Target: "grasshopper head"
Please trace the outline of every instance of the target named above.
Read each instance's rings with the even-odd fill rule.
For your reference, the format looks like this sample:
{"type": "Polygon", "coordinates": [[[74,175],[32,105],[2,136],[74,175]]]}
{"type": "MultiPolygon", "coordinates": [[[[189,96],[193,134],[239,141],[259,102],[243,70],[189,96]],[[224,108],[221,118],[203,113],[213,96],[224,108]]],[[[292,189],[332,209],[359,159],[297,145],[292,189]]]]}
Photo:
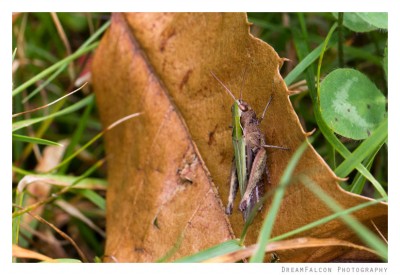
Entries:
{"type": "Polygon", "coordinates": [[[238,102],[238,106],[239,108],[242,112],[246,112],[250,109],[251,109],[248,104],[249,103],[247,103],[244,101],[240,99],[241,100],[236,101],[238,102]]]}

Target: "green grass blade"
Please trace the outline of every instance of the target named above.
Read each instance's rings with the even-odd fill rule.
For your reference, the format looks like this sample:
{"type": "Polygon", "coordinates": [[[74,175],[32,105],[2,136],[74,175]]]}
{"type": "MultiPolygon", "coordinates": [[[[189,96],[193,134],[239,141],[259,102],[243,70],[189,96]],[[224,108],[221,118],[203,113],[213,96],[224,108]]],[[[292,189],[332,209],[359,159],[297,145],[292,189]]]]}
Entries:
{"type": "Polygon", "coordinates": [[[344,46],[343,28],[344,30],[343,23],[344,14],[343,12],[339,12],[338,15],[337,26],[338,24],[338,60],[339,66],[341,69],[344,65],[343,44],[344,46]]]}
{"type": "Polygon", "coordinates": [[[68,163],[74,158],[97,140],[104,135],[104,133],[106,132],[102,131],[90,140],[84,145],[66,158],[60,163],[54,167],[49,171],[47,172],[55,171],[59,168],[62,167],[68,163]]]}
{"type": "Polygon", "coordinates": [[[297,164],[308,145],[308,141],[304,141],[299,147],[293,155],[284,172],[279,182],[278,186],[283,188],[278,188],[275,193],[268,213],[262,225],[257,243],[258,245],[256,250],[252,257],[250,258],[250,262],[254,263],[257,262],[263,262],[265,252],[265,248],[268,244],[273,227],[276,216],[278,213],[282,199],[283,199],[285,191],[285,187],[290,183],[292,174],[297,164]]]}
{"type": "Polygon", "coordinates": [[[46,145],[52,145],[63,146],[63,145],[49,140],[38,138],[21,135],[16,134],[12,134],[12,138],[14,141],[18,141],[32,143],[46,145]]]}
{"type": "Polygon", "coordinates": [[[82,49],[88,46],[99,37],[105,32],[110,25],[111,24],[111,20],[109,20],[103,24],[91,37],[81,45],[79,49],[82,49]]]}
{"type": "Polygon", "coordinates": [[[173,256],[179,249],[184,238],[185,229],[179,236],[178,240],[177,241],[173,246],[173,247],[166,252],[162,257],[155,261],[158,263],[162,263],[165,262],[173,256]]]}
{"type": "MultiPolygon", "coordinates": [[[[363,241],[365,243],[373,249],[386,261],[388,257],[388,248],[386,244],[366,227],[360,222],[349,215],[344,215],[340,217],[363,241]]],[[[311,179],[304,175],[302,175],[301,178],[302,183],[311,191],[334,212],[339,212],[343,211],[342,207],[319,186],[312,181],[311,179]]]]}
{"type": "Polygon", "coordinates": [[[248,14],[248,21],[257,26],[261,27],[266,30],[272,30],[275,32],[283,32],[285,31],[285,27],[279,24],[274,24],[264,19],[259,19],[248,14]]]}
{"type": "MultiPolygon", "coordinates": [[[[102,187],[99,189],[106,189],[108,183],[106,180],[98,178],[86,178],[81,180],[80,180],[78,184],[77,184],[73,186],[77,188],[88,189],[96,189],[100,187],[102,187]]],[[[71,185],[77,180],[77,176],[61,175],[46,174],[44,175],[35,175],[38,177],[49,178],[71,185]]]]}
{"type": "MultiPolygon", "coordinates": [[[[381,185],[372,175],[365,167],[365,166],[360,163],[356,167],[359,172],[372,183],[374,187],[378,186],[382,186],[381,185]]],[[[385,201],[388,201],[388,196],[384,189],[380,187],[381,188],[376,189],[382,197],[383,199],[384,197],[385,201]]]]}
{"type": "Polygon", "coordinates": [[[382,197],[381,199],[366,202],[350,208],[339,211],[331,215],[325,217],[301,227],[295,229],[286,233],[280,235],[270,239],[271,243],[273,241],[277,241],[285,239],[306,231],[319,226],[341,217],[345,215],[348,215],[352,213],[368,207],[379,203],[383,201],[382,197]]]}
{"type": "Polygon", "coordinates": [[[33,118],[25,120],[18,121],[13,123],[12,126],[12,131],[15,131],[20,129],[31,125],[51,118],[67,114],[75,111],[80,109],[89,104],[93,101],[94,95],[91,95],[70,106],[64,109],[46,116],[39,117],[37,118],[33,118]]]}
{"type": "Polygon", "coordinates": [[[44,88],[53,80],[63,71],[67,68],[67,65],[63,65],[65,66],[62,66],[56,71],[46,80],[41,84],[33,91],[27,96],[22,100],[22,103],[26,103],[27,101],[33,97],[38,93],[44,88]]]}
{"type": "Polygon", "coordinates": [[[386,83],[388,79],[388,45],[386,41],[386,45],[384,49],[384,56],[382,61],[382,65],[385,75],[386,83]]]}
{"type": "MultiPolygon", "coordinates": [[[[287,86],[291,85],[314,61],[320,56],[323,46],[322,42],[320,45],[308,54],[305,58],[301,60],[298,64],[284,79],[285,82],[287,86]]],[[[326,47],[328,48],[332,47],[335,43],[336,42],[333,38],[326,47]]]]}
{"type": "MultiPolygon", "coordinates": [[[[12,243],[18,245],[19,241],[19,234],[21,218],[20,216],[16,216],[18,217],[13,217],[12,226],[12,243]]],[[[18,207],[22,207],[23,206],[24,196],[24,192],[18,192],[17,190],[15,201],[16,199],[16,204],[18,207]]],[[[15,208],[15,210],[16,212],[18,208],[15,208]]]]}
{"type": "Polygon", "coordinates": [[[17,50],[17,48],[15,48],[12,55],[12,61],[14,61],[17,50]]]}
{"type": "MultiPolygon", "coordinates": [[[[342,185],[343,188],[348,191],[356,194],[360,194],[363,190],[366,180],[367,179],[361,175],[363,174],[357,173],[351,185],[350,186],[342,185]]],[[[374,161],[376,155],[379,151],[381,148],[383,144],[380,147],[376,148],[374,152],[364,160],[363,164],[367,169],[371,168],[374,161]]]]}
{"type": "Polygon", "coordinates": [[[336,152],[334,148],[329,144],[329,146],[327,146],[328,155],[327,153],[328,158],[327,162],[330,166],[332,169],[336,169],[337,165],[336,160],[336,152]]]}
{"type": "Polygon", "coordinates": [[[78,220],[76,223],[77,229],[85,240],[86,240],[86,245],[91,248],[96,255],[100,255],[104,254],[104,251],[103,244],[99,242],[98,234],[103,235],[104,233],[99,234],[98,230],[95,230],[91,227],[81,220],[78,220]]]}
{"type": "MultiPolygon", "coordinates": [[[[86,107],[84,112],[82,116],[78,122],[77,125],[76,129],[73,134],[69,145],[68,146],[63,157],[64,159],[68,157],[72,154],[74,149],[77,146],[83,135],[83,134],[87,128],[88,119],[91,112],[95,103],[92,100],[86,107]]],[[[65,173],[68,169],[70,163],[66,163],[65,165],[60,168],[59,173],[61,174],[65,173]]]]}
{"type": "Polygon", "coordinates": [[[77,189],[76,192],[86,198],[102,210],[105,210],[106,204],[105,199],[101,196],[92,190],[86,189],[77,189]]]}
{"type": "Polygon", "coordinates": [[[235,239],[236,240],[230,240],[222,243],[210,248],[193,255],[188,256],[177,260],[175,263],[193,263],[200,262],[219,256],[236,251],[237,251],[243,248],[239,245],[239,240],[235,239]]]}
{"type": "Polygon", "coordinates": [[[362,48],[360,48],[349,46],[344,45],[343,47],[344,53],[350,59],[355,59],[355,58],[367,60],[373,64],[377,65],[381,65],[381,58],[371,53],[371,51],[366,50],[362,48]]]}
{"type": "MultiPolygon", "coordinates": [[[[340,177],[346,177],[351,171],[355,169],[356,165],[362,162],[367,156],[371,154],[379,147],[384,143],[388,136],[388,119],[386,118],[380,125],[372,134],[372,135],[361,143],[352,154],[343,161],[337,168],[334,172],[340,177]]],[[[375,188],[379,188],[376,185],[375,188]]]]}
{"type": "Polygon", "coordinates": [[[317,90],[318,104],[320,101],[319,102],[320,93],[320,78],[322,63],[323,57],[327,47],[329,41],[333,33],[336,29],[337,27],[337,23],[335,23],[330,29],[324,42],[323,45],[320,55],[318,63],[317,72],[317,90]]]}
{"type": "Polygon", "coordinates": [[[12,171],[21,175],[28,175],[35,174],[31,172],[15,166],[13,164],[12,167],[12,171]]]}
{"type": "Polygon", "coordinates": [[[90,45],[85,48],[78,50],[74,53],[54,64],[41,72],[34,77],[22,84],[12,91],[12,96],[14,96],[18,94],[24,90],[31,85],[60,68],[61,67],[67,64],[86,53],[91,51],[97,47],[99,43],[97,42],[96,42],[91,45],[90,45]]]}
{"type": "Polygon", "coordinates": [[[55,63],[60,60],[53,54],[57,54],[56,53],[50,52],[48,50],[34,44],[30,44],[29,42],[26,47],[25,52],[29,53],[33,56],[37,57],[39,59],[43,60],[44,62],[55,63]]]}

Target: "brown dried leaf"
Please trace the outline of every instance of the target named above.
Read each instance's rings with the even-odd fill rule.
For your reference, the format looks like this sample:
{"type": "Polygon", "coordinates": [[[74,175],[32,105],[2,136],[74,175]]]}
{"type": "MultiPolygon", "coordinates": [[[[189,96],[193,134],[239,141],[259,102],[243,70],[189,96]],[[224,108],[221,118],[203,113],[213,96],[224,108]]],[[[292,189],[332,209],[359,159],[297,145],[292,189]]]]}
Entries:
{"type": "MultiPolygon", "coordinates": [[[[170,250],[184,232],[184,239],[173,259],[191,254],[233,237],[231,225],[236,236],[240,235],[243,225],[241,213],[237,209],[227,221],[220,198],[226,206],[229,187],[229,176],[233,153],[230,124],[232,100],[209,73],[213,71],[238,97],[242,82],[243,71],[247,69],[242,96],[260,115],[271,94],[274,96],[261,127],[269,144],[289,147],[291,151],[269,150],[268,167],[271,176],[266,190],[276,186],[291,156],[306,136],[290,103],[287,89],[279,73],[283,61],[270,46],[249,34],[249,24],[244,13],[139,13],[135,14],[114,14],[111,26],[100,45],[93,62],[93,83],[102,121],[105,126],[122,117],[135,112],[144,112],[141,116],[118,127],[106,134],[106,150],[108,154],[107,234],[106,255],[119,261],[154,261],[170,250]]],[[[274,227],[273,236],[284,233],[331,214],[330,210],[303,185],[295,183],[288,188],[274,227]]],[[[323,160],[310,145],[296,169],[294,174],[306,174],[345,208],[365,202],[366,198],[345,192],[338,186],[336,177],[323,160]]],[[[354,249],[323,247],[280,252],[279,256],[282,262],[327,261],[343,258],[354,249]]],[[[339,219],[296,236],[326,238],[332,237],[360,244],[358,238],[339,219]]],[[[370,226],[372,219],[382,232],[387,232],[387,205],[380,204],[357,212],[353,215],[370,226]]],[[[256,242],[263,219],[270,205],[268,200],[251,227],[246,239],[248,245],[256,242]]]]}

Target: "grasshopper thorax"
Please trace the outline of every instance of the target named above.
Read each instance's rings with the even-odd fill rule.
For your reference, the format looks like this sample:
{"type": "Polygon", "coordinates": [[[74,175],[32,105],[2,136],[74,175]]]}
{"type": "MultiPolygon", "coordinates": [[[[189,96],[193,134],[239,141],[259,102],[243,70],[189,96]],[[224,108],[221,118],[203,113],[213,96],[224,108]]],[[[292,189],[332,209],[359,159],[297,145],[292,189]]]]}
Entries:
{"type": "Polygon", "coordinates": [[[257,125],[259,124],[258,121],[256,114],[252,108],[250,107],[248,103],[240,99],[238,101],[237,99],[237,104],[242,113],[240,115],[240,119],[241,125],[244,129],[245,128],[251,125],[257,125]]]}

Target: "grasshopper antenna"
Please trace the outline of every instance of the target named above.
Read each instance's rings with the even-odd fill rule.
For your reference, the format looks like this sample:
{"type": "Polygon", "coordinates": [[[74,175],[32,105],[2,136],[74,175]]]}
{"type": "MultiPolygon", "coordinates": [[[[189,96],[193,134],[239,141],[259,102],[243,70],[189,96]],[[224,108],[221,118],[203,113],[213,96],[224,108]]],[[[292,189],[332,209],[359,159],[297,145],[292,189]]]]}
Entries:
{"type": "Polygon", "coordinates": [[[269,100],[265,108],[264,109],[264,110],[261,117],[260,117],[259,121],[260,123],[263,119],[265,115],[266,111],[272,100],[273,96],[271,95],[269,100]]]}
{"type": "Polygon", "coordinates": [[[242,81],[240,91],[240,96],[239,100],[242,101],[242,91],[244,84],[245,80],[245,76],[247,72],[247,67],[246,67],[243,73],[242,77],[242,81]]]}
{"type": "Polygon", "coordinates": [[[211,75],[222,85],[229,94],[234,100],[234,101],[238,101],[237,100],[232,93],[223,83],[212,71],[210,71],[211,75]]]}

